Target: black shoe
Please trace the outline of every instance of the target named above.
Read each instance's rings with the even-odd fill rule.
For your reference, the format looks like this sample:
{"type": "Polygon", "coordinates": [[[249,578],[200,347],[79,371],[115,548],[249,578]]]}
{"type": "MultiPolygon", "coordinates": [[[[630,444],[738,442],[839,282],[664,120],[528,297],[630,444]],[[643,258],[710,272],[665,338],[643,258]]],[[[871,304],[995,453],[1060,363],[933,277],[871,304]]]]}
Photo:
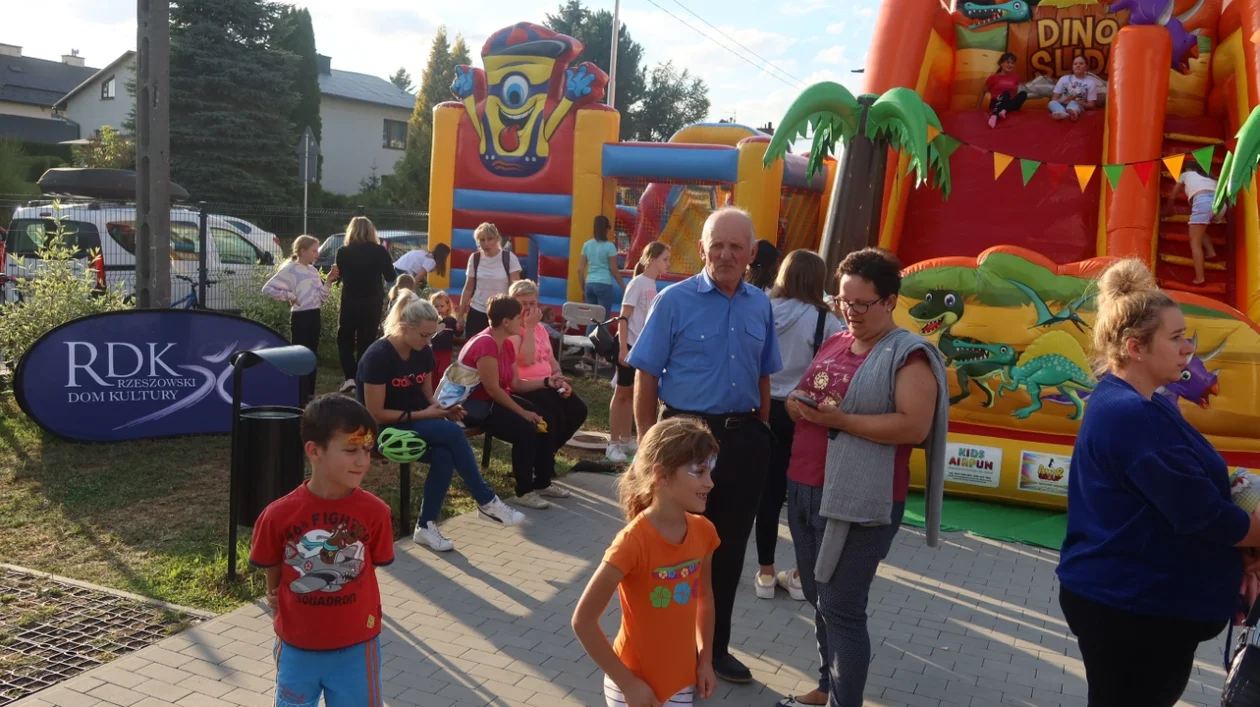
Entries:
{"type": "Polygon", "coordinates": [[[713,666],[715,674],[724,681],[736,684],[744,684],[751,683],[753,679],[750,670],[733,656],[728,653],[714,657],[713,666]]]}

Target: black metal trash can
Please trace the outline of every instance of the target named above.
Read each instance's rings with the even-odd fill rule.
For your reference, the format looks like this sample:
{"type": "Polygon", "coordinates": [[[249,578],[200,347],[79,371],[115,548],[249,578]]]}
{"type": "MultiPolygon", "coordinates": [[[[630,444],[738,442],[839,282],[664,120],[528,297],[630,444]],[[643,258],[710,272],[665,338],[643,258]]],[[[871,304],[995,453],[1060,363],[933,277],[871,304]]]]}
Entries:
{"type": "Polygon", "coordinates": [[[251,528],[267,505],[291,492],[304,481],[304,453],[300,430],[302,408],[286,406],[255,406],[241,410],[239,423],[238,456],[236,486],[239,490],[236,524],[251,528]]]}

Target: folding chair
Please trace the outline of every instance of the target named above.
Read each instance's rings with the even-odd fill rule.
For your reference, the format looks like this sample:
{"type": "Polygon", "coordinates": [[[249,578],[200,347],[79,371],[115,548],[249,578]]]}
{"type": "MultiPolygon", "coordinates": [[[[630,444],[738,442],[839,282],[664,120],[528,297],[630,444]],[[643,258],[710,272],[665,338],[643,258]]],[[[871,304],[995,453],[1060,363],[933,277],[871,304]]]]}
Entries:
{"type": "Polygon", "coordinates": [[[562,338],[563,348],[576,347],[581,349],[582,353],[579,358],[585,360],[587,351],[591,353],[591,363],[594,377],[598,377],[599,371],[599,361],[594,352],[594,346],[585,333],[586,328],[603,322],[607,314],[603,306],[585,303],[573,302],[566,302],[562,308],[562,316],[566,323],[566,331],[572,327],[581,327],[583,334],[577,335],[565,334],[562,338]]]}

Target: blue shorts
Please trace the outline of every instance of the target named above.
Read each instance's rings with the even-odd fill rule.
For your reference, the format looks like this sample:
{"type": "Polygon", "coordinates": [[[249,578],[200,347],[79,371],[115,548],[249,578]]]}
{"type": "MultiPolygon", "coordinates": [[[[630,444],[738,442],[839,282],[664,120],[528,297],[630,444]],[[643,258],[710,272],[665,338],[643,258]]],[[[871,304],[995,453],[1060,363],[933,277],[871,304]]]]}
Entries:
{"type": "Polygon", "coordinates": [[[304,650],[277,640],[273,652],[277,668],[277,679],[275,707],[317,707],[322,693],[327,707],[382,707],[380,667],[380,636],[368,641],[340,649],[324,651],[304,650]]]}
{"type": "Polygon", "coordinates": [[[1211,224],[1214,215],[1213,208],[1213,203],[1215,196],[1214,192],[1199,192],[1192,200],[1191,203],[1192,209],[1189,222],[1196,225],[1211,224]]]}

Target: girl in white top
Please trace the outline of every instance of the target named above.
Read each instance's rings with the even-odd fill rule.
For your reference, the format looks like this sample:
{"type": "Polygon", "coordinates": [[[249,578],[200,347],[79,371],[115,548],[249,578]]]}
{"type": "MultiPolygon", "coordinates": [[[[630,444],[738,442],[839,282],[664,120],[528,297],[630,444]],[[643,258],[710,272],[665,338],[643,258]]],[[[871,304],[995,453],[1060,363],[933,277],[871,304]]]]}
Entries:
{"type": "Polygon", "coordinates": [[[473,232],[479,247],[469,259],[465,274],[465,281],[460,297],[456,331],[463,332],[468,340],[490,326],[486,311],[488,300],[495,295],[507,295],[510,285],[521,278],[521,266],[516,256],[503,248],[503,240],[496,226],[490,223],[483,223],[473,232]]]}
{"type": "MultiPolygon", "coordinates": [[[[340,269],[334,264],[329,274],[328,283],[324,282],[319,271],[313,264],[318,257],[319,240],[311,236],[303,235],[293,241],[291,259],[285,262],[261,289],[263,294],[290,305],[291,311],[291,339],[293,344],[304,346],[317,354],[321,330],[320,310],[330,293],[328,284],[338,279],[340,269]]],[[[314,396],[316,375],[313,371],[302,379],[303,393],[301,400],[307,400],[314,396]]]]}
{"type": "Polygon", "coordinates": [[[1191,207],[1188,232],[1192,255],[1195,275],[1193,284],[1200,285],[1205,282],[1205,259],[1215,258],[1216,254],[1211,239],[1207,237],[1208,224],[1221,222],[1225,213],[1215,214],[1212,209],[1218,182],[1203,174],[1198,164],[1186,163],[1178,181],[1170,192],[1165,205],[1165,211],[1171,213],[1175,200],[1183,191],[1191,207]]]}
{"type": "Polygon", "coordinates": [[[670,251],[665,243],[657,241],[646,246],[634,270],[634,277],[626,288],[620,310],[621,318],[618,323],[619,359],[614,395],[610,403],[610,443],[605,453],[610,461],[623,462],[636,451],[637,443],[632,429],[635,370],[626,364],[630,349],[641,333],[657,293],[656,280],[669,269],[670,251]]]}
{"type": "Polygon", "coordinates": [[[1057,82],[1048,108],[1055,120],[1069,119],[1075,121],[1087,110],[1093,109],[1097,106],[1098,82],[1087,73],[1088,64],[1084,56],[1077,55],[1072,62],[1072,74],[1061,77],[1057,82]]]}
{"type": "Polygon", "coordinates": [[[395,263],[395,268],[399,273],[411,276],[416,283],[423,283],[430,272],[435,273],[440,276],[446,275],[447,262],[450,252],[450,246],[444,243],[435,246],[432,252],[421,249],[415,249],[403,254],[395,263]]]}

